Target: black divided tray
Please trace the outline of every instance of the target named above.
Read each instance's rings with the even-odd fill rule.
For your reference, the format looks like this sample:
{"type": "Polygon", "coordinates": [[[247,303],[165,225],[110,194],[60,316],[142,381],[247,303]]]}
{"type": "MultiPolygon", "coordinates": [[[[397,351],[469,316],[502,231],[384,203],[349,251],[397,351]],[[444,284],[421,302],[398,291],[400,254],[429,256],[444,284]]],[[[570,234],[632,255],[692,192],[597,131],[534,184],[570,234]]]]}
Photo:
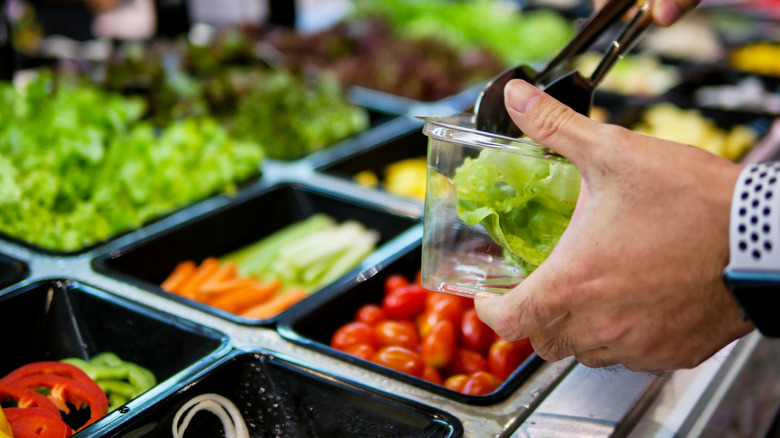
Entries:
{"type": "Polygon", "coordinates": [[[410,123],[409,129],[394,136],[387,137],[377,142],[373,145],[355,153],[335,157],[329,162],[315,167],[316,171],[352,181],[356,174],[366,170],[372,171],[377,175],[381,176],[388,165],[401,160],[420,157],[426,157],[427,153],[428,138],[422,132],[423,121],[415,120],[410,123]]]}
{"type": "Polygon", "coordinates": [[[209,256],[218,257],[248,245],[293,223],[306,218],[315,213],[325,213],[340,222],[349,219],[357,220],[364,225],[379,232],[378,250],[396,238],[419,225],[420,219],[373,204],[366,200],[357,200],[323,189],[298,183],[285,182],[265,187],[261,190],[197,218],[108,253],[93,260],[93,266],[99,272],[115,277],[237,323],[260,325],[269,325],[275,323],[276,317],[265,320],[248,319],[163,291],[159,286],[179,262],[186,260],[200,261],[209,256]]]}
{"type": "Polygon", "coordinates": [[[157,386],[128,404],[125,408],[108,413],[104,418],[84,429],[85,435],[120,418],[124,411],[152,399],[166,386],[179,384],[228,350],[228,340],[225,335],[182,319],[122,299],[89,286],[62,279],[37,282],[0,296],[0,329],[8,335],[3,338],[3,350],[14,354],[4,354],[0,363],[0,376],[31,362],[58,360],[68,357],[88,359],[95,354],[108,351],[116,354],[121,358],[141,365],[154,373],[158,382],[157,386]]]}
{"type": "Polygon", "coordinates": [[[491,405],[507,399],[544,361],[534,353],[494,392],[481,396],[467,395],[444,387],[342,352],[330,347],[330,339],[337,329],[347,322],[352,321],[357,310],[362,306],[369,303],[380,304],[384,293],[383,284],[387,277],[394,274],[400,274],[413,279],[421,265],[421,244],[419,241],[396,253],[327,296],[314,297],[281,318],[277,328],[280,334],[287,339],[354,364],[405,382],[418,387],[463,403],[475,405],[491,405]]]}
{"type": "MultiPolygon", "coordinates": [[[[306,367],[292,360],[279,357],[263,352],[236,352],[205,371],[183,388],[136,413],[116,428],[102,435],[106,437],[170,437],[174,415],[185,402],[201,394],[214,393],[223,396],[236,405],[248,427],[250,437],[432,437],[460,437],[464,430],[457,419],[442,411],[328,375],[306,367]]],[[[184,437],[224,437],[220,421],[211,413],[200,413],[194,417],[184,437]]]]}
{"type": "Polygon", "coordinates": [[[15,283],[25,278],[29,273],[29,268],[27,264],[23,262],[7,256],[0,254],[0,290],[15,283]]]}

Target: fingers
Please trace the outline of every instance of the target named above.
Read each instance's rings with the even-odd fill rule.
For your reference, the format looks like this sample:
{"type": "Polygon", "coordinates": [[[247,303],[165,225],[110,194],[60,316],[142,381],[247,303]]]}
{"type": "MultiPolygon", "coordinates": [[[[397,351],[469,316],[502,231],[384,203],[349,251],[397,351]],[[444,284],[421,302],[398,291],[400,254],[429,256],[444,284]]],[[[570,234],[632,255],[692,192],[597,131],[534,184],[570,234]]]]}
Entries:
{"type": "MultiPolygon", "coordinates": [[[[652,18],[657,25],[663,27],[668,27],[676,22],[689,11],[693,9],[699,4],[700,0],[652,0],[651,11],[652,18]]],[[[605,6],[608,0],[594,0],[594,9],[598,10],[605,6]]],[[[629,12],[628,16],[633,16],[635,12],[629,12]]]]}
{"type": "Polygon", "coordinates": [[[585,158],[594,153],[594,149],[600,145],[600,136],[601,124],[597,123],[567,107],[529,83],[521,80],[511,80],[505,88],[505,99],[507,110],[512,119],[522,131],[539,144],[552,149],[565,156],[579,168],[585,158]]]}
{"type": "Polygon", "coordinates": [[[544,328],[566,313],[568,309],[562,294],[558,293],[554,290],[560,284],[560,275],[555,275],[554,261],[549,258],[537,270],[506,295],[475,299],[474,304],[480,319],[492,328],[500,336],[509,340],[515,340],[531,336],[532,333],[544,328]]]}
{"type": "Polygon", "coordinates": [[[667,27],[679,20],[684,14],[698,6],[699,0],[653,0],[651,8],[651,13],[654,21],[658,26],[667,27]]]}

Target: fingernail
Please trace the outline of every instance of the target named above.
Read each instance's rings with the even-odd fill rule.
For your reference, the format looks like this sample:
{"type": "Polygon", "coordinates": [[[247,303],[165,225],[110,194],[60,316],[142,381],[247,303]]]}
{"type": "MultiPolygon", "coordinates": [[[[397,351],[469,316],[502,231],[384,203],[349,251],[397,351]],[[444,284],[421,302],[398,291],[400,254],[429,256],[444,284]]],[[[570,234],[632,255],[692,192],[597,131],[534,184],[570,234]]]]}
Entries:
{"type": "Polygon", "coordinates": [[[668,26],[672,24],[680,18],[681,14],[681,10],[677,4],[673,1],[669,0],[664,2],[659,6],[658,11],[656,18],[656,21],[659,26],[668,26]]]}
{"type": "Polygon", "coordinates": [[[522,80],[513,80],[508,83],[504,91],[506,104],[513,110],[519,113],[524,113],[531,109],[538,101],[541,95],[540,89],[522,80]]]}

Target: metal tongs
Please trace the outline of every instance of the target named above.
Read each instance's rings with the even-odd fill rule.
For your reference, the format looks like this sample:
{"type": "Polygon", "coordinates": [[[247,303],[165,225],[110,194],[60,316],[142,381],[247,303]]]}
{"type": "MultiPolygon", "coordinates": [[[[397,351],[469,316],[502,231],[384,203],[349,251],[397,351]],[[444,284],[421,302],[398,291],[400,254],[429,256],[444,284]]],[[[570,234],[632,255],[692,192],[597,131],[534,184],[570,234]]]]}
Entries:
{"type": "Polygon", "coordinates": [[[613,65],[631,48],[638,37],[652,22],[649,12],[650,0],[644,0],[636,13],[613,41],[596,68],[589,78],[584,77],[575,69],[571,67],[572,61],[591,47],[599,37],[636,4],[636,0],[610,0],[600,11],[591,18],[565,48],[538,73],[527,64],[507,70],[490,82],[480,95],[475,106],[476,126],[478,130],[514,137],[522,136],[520,129],[514,124],[506,110],[504,99],[504,88],[511,79],[522,79],[536,86],[581,114],[588,116],[592,106],[594,90],[613,65]]]}

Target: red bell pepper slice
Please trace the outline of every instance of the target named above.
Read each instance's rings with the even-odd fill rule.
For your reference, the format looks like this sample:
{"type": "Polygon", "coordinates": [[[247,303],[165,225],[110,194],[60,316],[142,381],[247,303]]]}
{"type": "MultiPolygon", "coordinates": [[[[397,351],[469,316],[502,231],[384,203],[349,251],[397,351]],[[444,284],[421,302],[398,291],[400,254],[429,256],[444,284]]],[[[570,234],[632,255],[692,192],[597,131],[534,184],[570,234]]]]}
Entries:
{"type": "Polygon", "coordinates": [[[106,414],[108,406],[107,398],[101,389],[97,395],[94,389],[80,382],[56,375],[36,374],[18,378],[13,380],[13,384],[33,390],[40,388],[48,388],[51,394],[49,398],[59,409],[67,413],[70,412],[65,402],[69,402],[75,406],[80,407],[85,404],[90,408],[90,418],[79,430],[95,422],[106,414]]]}
{"type": "Polygon", "coordinates": [[[32,408],[6,408],[3,410],[10,424],[14,438],[66,438],[72,436],[72,430],[69,425],[63,421],[59,413],[55,414],[48,410],[34,407],[32,408]]]}
{"type": "Polygon", "coordinates": [[[40,361],[27,364],[20,367],[11,372],[1,379],[0,382],[7,383],[11,382],[16,379],[30,375],[38,374],[55,375],[68,378],[74,380],[90,385],[97,386],[93,380],[81,369],[73,365],[67,363],[56,361],[40,361]]]}
{"type": "Polygon", "coordinates": [[[34,413],[38,415],[45,416],[52,418],[59,419],[63,419],[59,411],[55,413],[50,410],[36,407],[22,408],[15,408],[11,407],[9,408],[3,408],[3,412],[9,422],[14,419],[30,414],[34,413]]]}
{"type": "Polygon", "coordinates": [[[10,398],[16,401],[19,408],[27,408],[36,407],[44,409],[60,415],[59,411],[55,404],[45,396],[30,389],[12,384],[0,383],[0,402],[9,398],[10,398]]]}

